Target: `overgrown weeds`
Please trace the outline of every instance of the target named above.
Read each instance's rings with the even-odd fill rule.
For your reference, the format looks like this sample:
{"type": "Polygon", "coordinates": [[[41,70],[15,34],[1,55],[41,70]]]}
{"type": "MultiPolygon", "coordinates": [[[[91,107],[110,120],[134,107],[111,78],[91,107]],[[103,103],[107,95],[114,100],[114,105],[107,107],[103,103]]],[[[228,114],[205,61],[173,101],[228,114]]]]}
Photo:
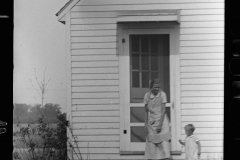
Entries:
{"type": "Polygon", "coordinates": [[[76,138],[73,134],[72,129],[68,125],[65,114],[59,114],[57,117],[60,122],[56,125],[48,124],[44,122],[44,116],[38,119],[38,125],[33,125],[29,124],[25,127],[22,127],[19,123],[20,130],[15,132],[13,136],[14,136],[14,146],[13,159],[18,160],[69,160],[70,158],[68,152],[77,155],[78,159],[81,160],[81,156],[80,151],[75,149],[78,149],[76,138]],[[67,130],[69,130],[68,133],[72,137],[70,141],[67,136],[67,130]]]}

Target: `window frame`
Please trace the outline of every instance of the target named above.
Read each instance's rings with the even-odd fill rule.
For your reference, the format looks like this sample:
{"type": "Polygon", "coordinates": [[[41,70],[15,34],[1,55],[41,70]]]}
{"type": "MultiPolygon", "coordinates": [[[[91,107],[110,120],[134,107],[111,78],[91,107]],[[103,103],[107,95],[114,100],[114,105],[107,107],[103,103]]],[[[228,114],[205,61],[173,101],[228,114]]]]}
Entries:
{"type": "MultiPolygon", "coordinates": [[[[126,104],[130,103],[130,65],[129,40],[126,36],[134,32],[134,35],[138,29],[140,34],[164,34],[169,33],[170,37],[170,57],[172,63],[170,69],[170,76],[175,78],[170,78],[170,84],[175,85],[170,88],[170,95],[175,98],[170,100],[171,108],[171,121],[173,121],[171,128],[172,132],[171,149],[172,152],[181,151],[181,147],[177,140],[181,138],[181,125],[180,110],[181,112],[180,105],[180,80],[179,76],[180,72],[179,53],[179,25],[173,22],[163,22],[161,23],[141,23],[141,25],[137,24],[129,23],[124,23],[118,24],[118,44],[119,60],[120,94],[120,153],[127,153],[125,152],[133,153],[128,144],[129,138],[125,133],[124,135],[124,130],[127,130],[127,126],[125,124],[125,119],[130,119],[130,115],[126,115],[126,104]],[[122,39],[126,39],[123,44],[122,39]]],[[[139,154],[139,151],[134,151],[138,154],[139,154]]]]}
{"type": "MultiPolygon", "coordinates": [[[[143,101],[144,100],[139,101],[136,96],[132,97],[132,93],[134,92],[137,94],[144,94],[142,95],[141,96],[141,100],[142,99],[145,93],[149,91],[149,80],[151,79],[152,75],[154,72],[157,73],[157,77],[162,76],[160,76],[161,60],[162,56],[165,56],[162,54],[158,52],[161,52],[159,47],[158,45],[158,49],[159,51],[154,53],[150,51],[151,47],[150,39],[154,37],[152,37],[154,35],[155,38],[166,38],[166,37],[162,37],[158,35],[154,34],[150,34],[146,35],[144,33],[144,36],[148,37],[148,41],[149,51],[145,52],[146,51],[141,51],[141,43],[139,43],[139,50],[138,52],[132,51],[132,47],[131,49],[132,43],[132,38],[134,35],[139,36],[139,42],[142,42],[142,40],[140,39],[144,38],[140,35],[132,34],[133,35],[129,35],[130,51],[129,55],[130,57],[130,88],[131,86],[130,93],[130,99],[131,103],[142,103],[143,101]],[[132,58],[133,60],[133,55],[138,55],[139,59],[138,64],[139,62],[138,68],[134,68],[133,70],[133,64],[132,58]],[[156,68],[153,70],[152,71],[151,60],[151,56],[153,56],[157,57],[157,61],[158,61],[156,68]],[[148,57],[148,65],[147,69],[143,69],[142,66],[143,66],[142,57],[147,55],[148,57]],[[138,72],[138,86],[133,86],[133,72],[138,72]],[[147,85],[143,87],[142,79],[143,75],[143,73],[147,73],[149,78],[148,81],[145,81],[145,85],[147,85]],[[137,102],[132,102],[135,101],[137,102]]],[[[167,95],[169,102],[170,95],[167,93],[170,93],[170,85],[169,87],[168,85],[169,89],[167,90],[163,89],[167,95]]],[[[168,39],[170,39],[169,34],[165,34],[168,35],[167,38],[168,39]]],[[[168,73],[170,72],[168,69],[168,73]]],[[[167,57],[170,58],[170,56],[167,57]]],[[[167,68],[170,69],[170,68],[171,67],[167,68]]],[[[170,79],[170,74],[169,77],[170,79]]],[[[163,82],[165,81],[160,81],[163,82]]]]}

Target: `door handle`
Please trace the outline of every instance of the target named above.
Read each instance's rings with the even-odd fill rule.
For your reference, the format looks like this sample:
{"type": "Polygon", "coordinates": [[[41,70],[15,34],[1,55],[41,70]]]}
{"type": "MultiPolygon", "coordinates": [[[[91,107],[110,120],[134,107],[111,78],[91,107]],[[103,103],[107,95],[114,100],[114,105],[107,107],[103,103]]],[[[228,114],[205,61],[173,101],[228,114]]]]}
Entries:
{"type": "Polygon", "coordinates": [[[174,102],[172,102],[172,109],[174,109],[174,102]]]}

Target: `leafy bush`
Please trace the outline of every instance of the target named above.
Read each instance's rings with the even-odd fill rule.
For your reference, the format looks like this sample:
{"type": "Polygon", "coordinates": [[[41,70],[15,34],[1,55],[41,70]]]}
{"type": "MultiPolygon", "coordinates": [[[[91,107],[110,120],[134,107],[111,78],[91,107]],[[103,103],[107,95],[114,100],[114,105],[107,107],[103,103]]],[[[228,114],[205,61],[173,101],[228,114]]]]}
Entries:
{"type": "Polygon", "coordinates": [[[27,160],[43,160],[47,159],[56,160],[65,160],[69,159],[67,156],[67,132],[68,122],[66,119],[66,115],[64,114],[60,114],[56,117],[59,121],[59,122],[55,128],[51,126],[51,124],[46,123],[44,117],[45,116],[43,116],[38,119],[38,123],[36,127],[30,124],[29,123],[27,127],[20,127],[20,130],[14,133],[15,138],[14,141],[14,148],[16,148],[15,152],[13,154],[13,158],[16,159],[20,159],[23,157],[27,160]]]}

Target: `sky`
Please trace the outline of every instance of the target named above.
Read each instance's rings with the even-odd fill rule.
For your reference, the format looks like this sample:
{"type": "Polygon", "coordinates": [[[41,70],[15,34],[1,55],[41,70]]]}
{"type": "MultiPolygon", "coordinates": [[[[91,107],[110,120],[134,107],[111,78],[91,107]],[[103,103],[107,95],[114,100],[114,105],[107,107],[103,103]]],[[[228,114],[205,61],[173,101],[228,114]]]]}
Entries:
{"type": "Polygon", "coordinates": [[[19,103],[34,104],[41,103],[40,98],[36,89],[38,87],[35,77],[41,82],[43,79],[45,67],[45,80],[50,80],[47,86],[48,91],[46,94],[45,103],[50,103],[59,104],[64,113],[66,110],[66,59],[65,36],[65,25],[59,22],[55,14],[69,1],[67,0],[16,0],[14,3],[14,68],[13,91],[13,99],[14,103],[19,103]]]}

